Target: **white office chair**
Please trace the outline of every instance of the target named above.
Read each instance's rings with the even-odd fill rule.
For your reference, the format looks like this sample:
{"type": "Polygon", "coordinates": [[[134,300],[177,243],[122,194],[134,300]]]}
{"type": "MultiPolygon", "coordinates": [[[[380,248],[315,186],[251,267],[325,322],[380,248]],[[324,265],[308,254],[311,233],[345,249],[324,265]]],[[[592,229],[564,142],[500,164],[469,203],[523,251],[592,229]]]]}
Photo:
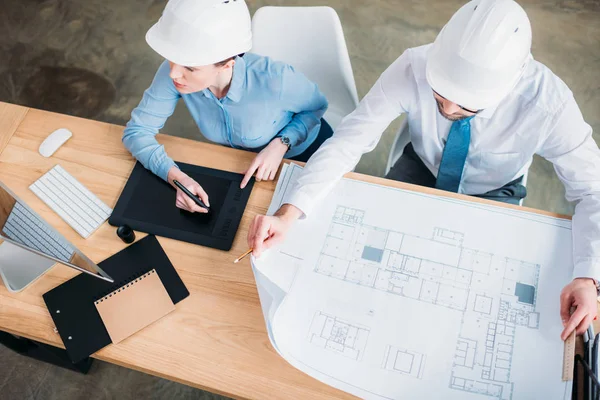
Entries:
{"type": "Polygon", "coordinates": [[[410,141],[410,135],[408,125],[408,121],[406,117],[405,117],[401,124],[395,137],[389,154],[387,163],[385,171],[385,175],[387,175],[396,162],[397,162],[402,155],[405,147],[410,141]]]}
{"type": "MultiPolygon", "coordinates": [[[[405,147],[410,141],[410,136],[407,117],[402,122],[400,126],[396,135],[389,154],[385,172],[386,176],[397,161],[402,155],[405,147]]],[[[528,170],[526,170],[523,176],[522,185],[526,187],[527,183],[528,175],[528,170]]],[[[519,201],[519,205],[523,205],[523,199],[519,201]]]]}
{"type": "Polygon", "coordinates": [[[329,102],[329,107],[324,118],[334,130],[344,117],[355,109],[358,104],[358,98],[356,86],[340,20],[335,10],[329,7],[282,7],[266,6],[257,10],[252,19],[253,45],[251,52],[269,57],[289,64],[316,83],[329,102]]]}

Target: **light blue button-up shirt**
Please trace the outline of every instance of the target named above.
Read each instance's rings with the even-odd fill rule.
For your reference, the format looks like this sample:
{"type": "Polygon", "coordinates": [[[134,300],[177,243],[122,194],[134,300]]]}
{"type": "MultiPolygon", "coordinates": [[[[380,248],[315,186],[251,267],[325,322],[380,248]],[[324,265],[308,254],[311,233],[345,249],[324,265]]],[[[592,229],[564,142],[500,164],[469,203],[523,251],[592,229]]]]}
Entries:
{"type": "Polygon", "coordinates": [[[316,85],[287,64],[275,61],[270,58],[248,53],[242,57],[236,57],[230,87],[226,96],[219,100],[209,89],[189,94],[181,94],[177,91],[169,74],[170,69],[167,60],[161,64],[150,87],[146,90],[140,103],[133,111],[122,138],[124,145],[146,168],[165,180],[174,162],[166,153],[163,146],[158,143],[155,136],[175,110],[178,100],[182,97],[201,132],[210,141],[236,148],[259,149],[265,146],[276,136],[287,136],[293,145],[285,157],[293,157],[302,153],[315,140],[320,128],[320,120],[327,108],[328,102],[316,85]]]}

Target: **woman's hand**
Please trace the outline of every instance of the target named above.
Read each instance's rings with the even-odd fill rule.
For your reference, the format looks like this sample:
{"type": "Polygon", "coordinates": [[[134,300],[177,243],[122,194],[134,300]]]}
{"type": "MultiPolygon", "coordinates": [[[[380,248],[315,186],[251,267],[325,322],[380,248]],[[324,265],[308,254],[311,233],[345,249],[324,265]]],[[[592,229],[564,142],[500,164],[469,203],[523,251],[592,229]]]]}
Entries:
{"type": "Polygon", "coordinates": [[[207,194],[199,184],[186,174],[181,171],[176,167],[172,167],[168,173],[168,182],[175,187],[177,191],[176,200],[176,206],[181,209],[191,212],[207,213],[208,210],[199,206],[188,196],[181,190],[174,185],[173,181],[177,180],[192,193],[199,197],[207,206],[210,206],[207,194]]]}
{"type": "Polygon", "coordinates": [[[256,181],[267,180],[273,180],[275,177],[282,160],[285,154],[288,150],[288,146],[282,142],[280,138],[276,137],[257,155],[250,166],[245,173],[245,175],[241,183],[240,188],[245,188],[245,187],[252,176],[256,171],[256,181]]]}

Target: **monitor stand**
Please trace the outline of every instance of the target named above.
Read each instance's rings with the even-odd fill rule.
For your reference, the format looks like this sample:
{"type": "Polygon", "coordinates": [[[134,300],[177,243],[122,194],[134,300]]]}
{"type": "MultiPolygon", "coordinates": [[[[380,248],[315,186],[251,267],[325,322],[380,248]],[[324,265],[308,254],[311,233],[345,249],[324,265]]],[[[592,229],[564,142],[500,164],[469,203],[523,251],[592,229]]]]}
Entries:
{"type": "Polygon", "coordinates": [[[18,292],[22,290],[34,281],[55,264],[55,261],[53,261],[5,241],[0,246],[0,275],[5,285],[10,292],[18,292]]]}

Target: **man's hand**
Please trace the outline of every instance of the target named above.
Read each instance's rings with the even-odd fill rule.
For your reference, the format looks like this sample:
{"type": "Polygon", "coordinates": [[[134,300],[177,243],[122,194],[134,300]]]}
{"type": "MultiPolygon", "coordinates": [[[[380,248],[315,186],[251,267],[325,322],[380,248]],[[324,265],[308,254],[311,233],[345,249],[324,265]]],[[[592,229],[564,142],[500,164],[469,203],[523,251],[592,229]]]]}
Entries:
{"type": "Polygon", "coordinates": [[[284,156],[288,150],[288,146],[283,143],[280,138],[276,137],[257,155],[250,166],[245,173],[245,175],[241,183],[240,188],[245,188],[245,187],[252,176],[256,171],[256,181],[267,180],[273,180],[284,156]]]}
{"type": "Polygon", "coordinates": [[[594,280],[589,278],[577,278],[563,288],[560,298],[561,307],[560,308],[561,318],[563,323],[564,329],[561,335],[561,340],[566,340],[575,328],[578,335],[583,334],[587,329],[590,323],[596,318],[597,312],[597,292],[594,280]],[[571,307],[575,308],[572,314],[570,313],[571,307]]]}
{"type": "Polygon", "coordinates": [[[168,180],[171,185],[175,187],[177,191],[176,198],[176,206],[181,209],[185,210],[189,212],[207,213],[208,210],[199,206],[188,196],[174,185],[173,181],[177,180],[192,193],[198,196],[203,202],[205,204],[210,207],[207,194],[200,185],[186,174],[181,171],[176,167],[172,167],[168,173],[168,180]]]}
{"type": "Polygon", "coordinates": [[[250,225],[247,238],[249,247],[253,249],[253,255],[258,258],[263,251],[282,241],[284,239],[287,232],[292,225],[303,213],[298,208],[290,204],[285,204],[272,216],[257,215],[250,225]]]}

